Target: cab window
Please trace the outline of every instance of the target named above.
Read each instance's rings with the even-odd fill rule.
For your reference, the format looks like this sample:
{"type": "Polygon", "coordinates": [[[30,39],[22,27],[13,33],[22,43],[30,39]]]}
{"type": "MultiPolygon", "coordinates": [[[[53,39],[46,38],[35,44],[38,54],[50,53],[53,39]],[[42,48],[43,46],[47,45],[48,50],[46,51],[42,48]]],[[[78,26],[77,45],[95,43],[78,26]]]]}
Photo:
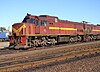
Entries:
{"type": "Polygon", "coordinates": [[[27,23],[35,23],[35,19],[27,19],[27,23]]]}
{"type": "Polygon", "coordinates": [[[46,26],[47,22],[46,20],[41,20],[41,26],[46,26]]]}
{"type": "Polygon", "coordinates": [[[38,20],[36,20],[35,23],[36,26],[38,26],[38,20]]]}

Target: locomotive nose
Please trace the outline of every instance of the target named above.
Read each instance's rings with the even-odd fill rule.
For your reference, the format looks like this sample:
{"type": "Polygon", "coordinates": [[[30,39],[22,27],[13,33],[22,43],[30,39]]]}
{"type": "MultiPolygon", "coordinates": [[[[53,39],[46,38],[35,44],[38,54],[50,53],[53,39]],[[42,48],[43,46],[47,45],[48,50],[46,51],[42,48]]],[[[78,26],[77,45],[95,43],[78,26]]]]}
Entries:
{"type": "Polygon", "coordinates": [[[23,23],[17,23],[12,26],[12,31],[13,35],[16,34],[17,36],[23,34],[23,32],[26,27],[27,26],[23,23]]]}

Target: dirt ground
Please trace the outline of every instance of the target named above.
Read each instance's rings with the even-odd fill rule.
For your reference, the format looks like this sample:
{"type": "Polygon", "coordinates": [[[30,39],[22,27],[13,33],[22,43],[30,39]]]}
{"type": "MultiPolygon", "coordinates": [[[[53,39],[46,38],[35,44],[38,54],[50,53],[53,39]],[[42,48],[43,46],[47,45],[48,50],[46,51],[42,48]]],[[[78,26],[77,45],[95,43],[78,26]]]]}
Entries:
{"type": "Polygon", "coordinates": [[[0,42],[0,49],[6,47],[8,47],[9,46],[9,42],[0,42]]]}

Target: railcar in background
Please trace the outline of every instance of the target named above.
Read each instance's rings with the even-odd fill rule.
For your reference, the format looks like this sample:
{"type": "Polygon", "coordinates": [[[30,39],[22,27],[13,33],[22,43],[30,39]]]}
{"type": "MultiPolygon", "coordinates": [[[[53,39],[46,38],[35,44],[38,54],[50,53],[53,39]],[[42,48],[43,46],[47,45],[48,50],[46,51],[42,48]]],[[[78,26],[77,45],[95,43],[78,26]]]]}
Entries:
{"type": "Polygon", "coordinates": [[[66,20],[62,20],[55,16],[44,15],[36,16],[29,14],[27,14],[21,23],[16,23],[12,25],[12,34],[13,35],[9,36],[10,42],[10,46],[8,47],[21,48],[26,48],[36,46],[40,46],[55,45],[56,43],[65,42],[75,42],[86,41],[90,41],[98,39],[100,39],[100,26],[95,25],[91,24],[87,24],[85,21],[81,22],[75,22],[66,20]]]}
{"type": "Polygon", "coordinates": [[[9,37],[8,36],[10,32],[9,31],[8,29],[7,31],[5,27],[0,27],[0,42],[2,42],[9,41],[9,37]]]}

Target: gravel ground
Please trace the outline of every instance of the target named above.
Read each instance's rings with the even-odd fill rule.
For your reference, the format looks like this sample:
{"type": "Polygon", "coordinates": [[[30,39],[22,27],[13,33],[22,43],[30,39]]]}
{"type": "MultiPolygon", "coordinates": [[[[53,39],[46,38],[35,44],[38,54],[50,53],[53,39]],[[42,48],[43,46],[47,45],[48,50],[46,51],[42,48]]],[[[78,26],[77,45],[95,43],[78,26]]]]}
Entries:
{"type": "Polygon", "coordinates": [[[59,64],[54,66],[50,66],[38,69],[37,69],[34,71],[31,72],[100,72],[100,56],[98,56],[96,57],[88,58],[80,60],[67,63],[63,64],[59,64]]]}

